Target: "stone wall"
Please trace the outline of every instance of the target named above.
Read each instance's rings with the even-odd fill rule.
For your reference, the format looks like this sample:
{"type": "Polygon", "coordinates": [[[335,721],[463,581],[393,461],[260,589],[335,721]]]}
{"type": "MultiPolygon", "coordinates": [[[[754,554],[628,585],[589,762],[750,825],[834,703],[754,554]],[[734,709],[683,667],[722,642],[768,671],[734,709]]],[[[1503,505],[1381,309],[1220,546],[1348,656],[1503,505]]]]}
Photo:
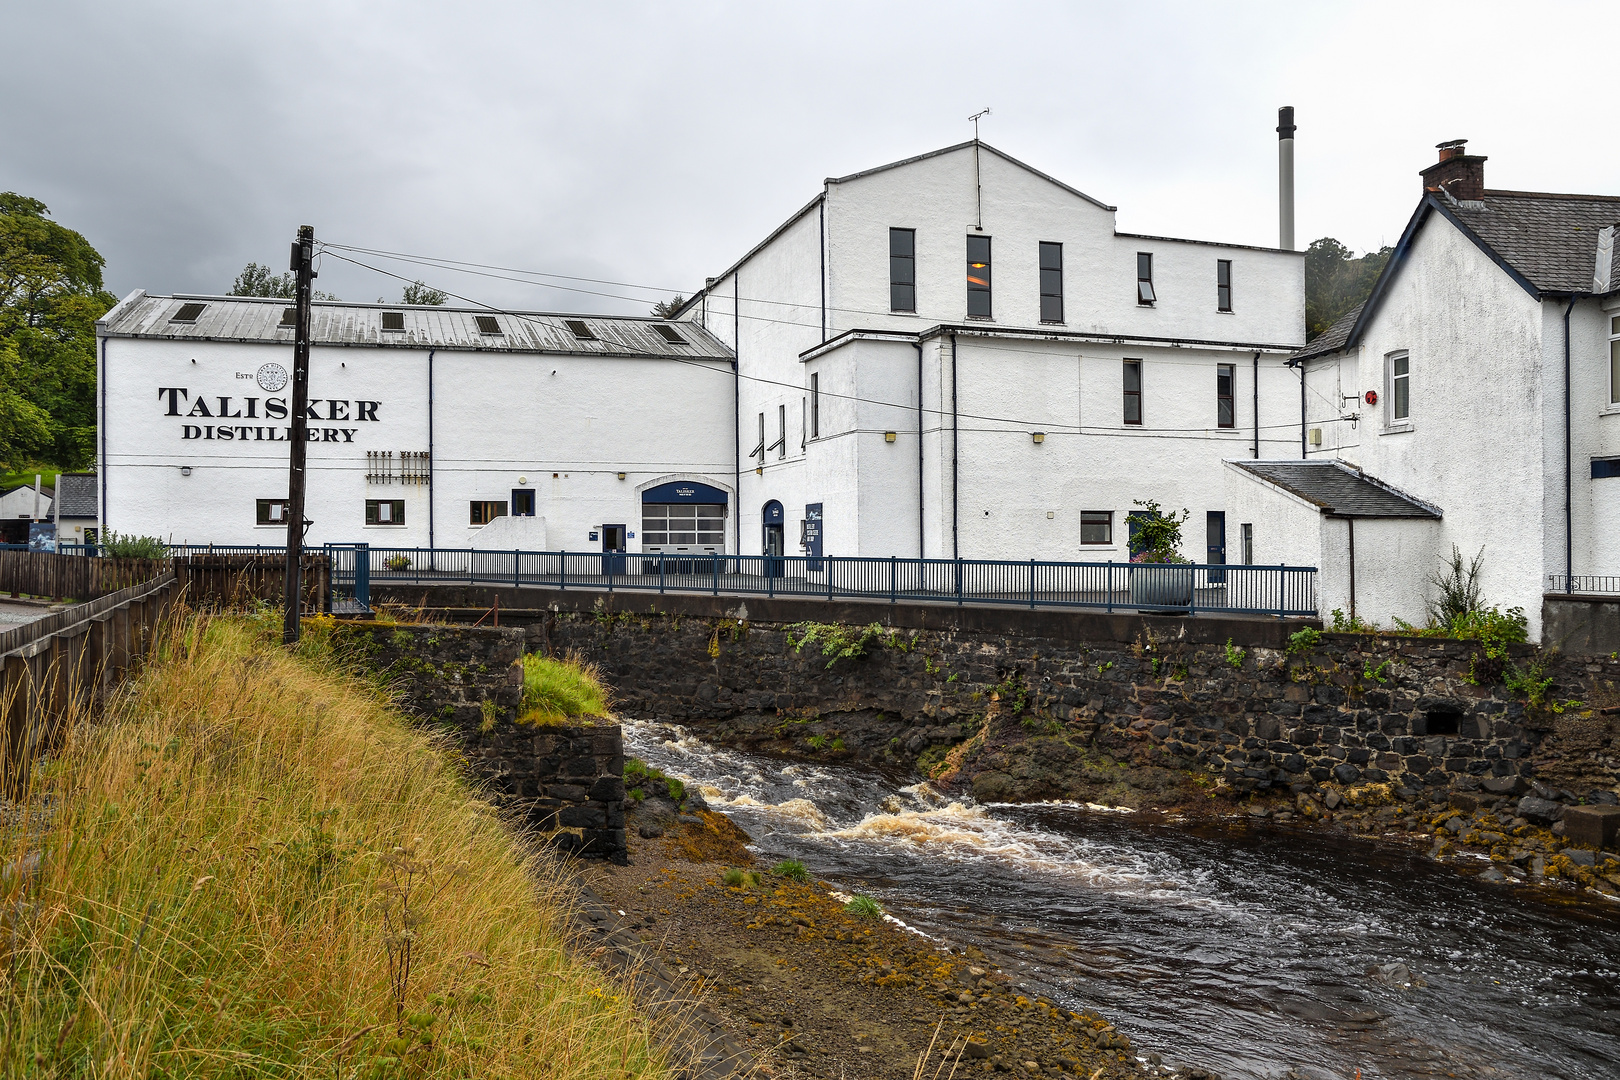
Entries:
{"type": "Polygon", "coordinates": [[[420,624],[391,625],[357,621],[339,623],[335,632],[342,652],[385,680],[405,711],[455,738],[476,775],[485,781],[494,800],[561,849],[621,861],[625,858],[622,731],[617,724],[518,725],[522,691],[521,658],[527,637],[523,629],[420,624]]]}
{"type": "MultiPolygon", "coordinates": [[[[1522,788],[1529,777],[1558,772],[1562,784],[1614,790],[1620,780],[1620,661],[1602,657],[1547,657],[1531,646],[1515,647],[1509,661],[1524,668],[1543,661],[1552,680],[1538,707],[1507,687],[1473,642],[1325,633],[1310,648],[1288,647],[1303,624],[1271,619],[1195,619],[996,609],[621,594],[613,597],[507,590],[501,594],[501,619],[525,627],[532,650],[577,653],[600,666],[623,715],[698,725],[711,737],[767,750],[935,766],[959,742],[979,740],[971,754],[957,754],[962,778],[985,798],[1075,797],[1075,779],[1103,750],[1111,760],[1215,776],[1237,791],[1383,780],[1421,791],[1522,788]],[[823,656],[821,640],[795,649],[809,622],[874,627],[858,658],[823,656]],[[541,597],[548,608],[518,608],[541,597]]],[[[472,618],[487,611],[491,591],[457,587],[400,599],[457,604],[472,618]]]]}

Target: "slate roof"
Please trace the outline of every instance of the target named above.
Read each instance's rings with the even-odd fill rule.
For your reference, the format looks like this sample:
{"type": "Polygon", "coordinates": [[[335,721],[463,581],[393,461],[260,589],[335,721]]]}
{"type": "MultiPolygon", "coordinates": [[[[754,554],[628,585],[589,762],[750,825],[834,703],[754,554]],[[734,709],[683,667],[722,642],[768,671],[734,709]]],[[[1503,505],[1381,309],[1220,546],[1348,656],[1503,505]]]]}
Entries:
{"type": "MultiPolygon", "coordinates": [[[[425,306],[317,302],[312,305],[311,336],[314,345],[397,347],[634,357],[731,360],[732,351],[698,324],[647,317],[584,315],[425,306]],[[383,312],[401,314],[403,331],[383,330],[383,312]],[[475,320],[493,316],[501,333],[485,334],[475,320]],[[661,325],[673,328],[685,343],[669,343],[656,328],[661,325]],[[566,323],[584,322],[593,339],[580,339],[566,323]]],[[[102,336],[195,340],[293,343],[293,326],[281,323],[288,300],[213,296],[158,296],[136,291],[96,324],[102,336]],[[179,323],[172,320],[188,304],[203,305],[194,322],[179,323]]]]}
{"type": "Polygon", "coordinates": [[[1340,351],[1345,345],[1360,316],[1364,304],[1358,304],[1339,318],[1325,331],[1302,348],[1291,355],[1289,361],[1304,360],[1340,351]]]}
{"type": "MultiPolygon", "coordinates": [[[[1482,202],[1441,202],[1441,210],[1459,221],[1542,293],[1593,293],[1598,235],[1600,228],[1620,224],[1620,197],[1535,193],[1486,189],[1482,202]]],[[[1609,291],[1620,289],[1620,244],[1610,256],[1609,291]]]]}
{"type": "Polygon", "coordinates": [[[1442,516],[1438,509],[1415,499],[1342,462],[1334,460],[1302,460],[1268,461],[1241,460],[1228,462],[1233,466],[1271,483],[1317,506],[1324,515],[1343,518],[1395,518],[1438,519],[1442,516]]]}
{"type": "Polygon", "coordinates": [[[98,516],[97,476],[93,473],[81,474],[63,474],[58,477],[57,491],[60,498],[60,517],[65,518],[84,518],[93,519],[98,516]]]}

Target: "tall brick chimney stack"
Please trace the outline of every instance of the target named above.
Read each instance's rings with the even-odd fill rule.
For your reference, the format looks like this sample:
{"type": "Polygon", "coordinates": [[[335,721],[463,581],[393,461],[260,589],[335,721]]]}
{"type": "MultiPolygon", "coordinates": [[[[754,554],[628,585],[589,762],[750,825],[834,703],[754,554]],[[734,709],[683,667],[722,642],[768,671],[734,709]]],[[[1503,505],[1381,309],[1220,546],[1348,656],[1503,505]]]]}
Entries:
{"type": "Polygon", "coordinates": [[[1486,156],[1465,154],[1466,140],[1460,139],[1438,144],[1439,162],[1420,171],[1424,193],[1430,193],[1442,189],[1459,201],[1484,201],[1484,182],[1483,167],[1486,156]]]}

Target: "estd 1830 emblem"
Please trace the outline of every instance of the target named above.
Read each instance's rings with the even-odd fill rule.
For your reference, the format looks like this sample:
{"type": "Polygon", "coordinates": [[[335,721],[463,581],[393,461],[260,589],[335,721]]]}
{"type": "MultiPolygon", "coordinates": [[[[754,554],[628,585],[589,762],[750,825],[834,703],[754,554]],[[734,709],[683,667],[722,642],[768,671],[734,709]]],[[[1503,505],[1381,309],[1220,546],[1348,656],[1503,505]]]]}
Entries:
{"type": "Polygon", "coordinates": [[[275,363],[266,363],[259,367],[256,374],[257,383],[265,392],[276,392],[282,390],[287,384],[289,380],[288,372],[282,365],[275,363]]]}

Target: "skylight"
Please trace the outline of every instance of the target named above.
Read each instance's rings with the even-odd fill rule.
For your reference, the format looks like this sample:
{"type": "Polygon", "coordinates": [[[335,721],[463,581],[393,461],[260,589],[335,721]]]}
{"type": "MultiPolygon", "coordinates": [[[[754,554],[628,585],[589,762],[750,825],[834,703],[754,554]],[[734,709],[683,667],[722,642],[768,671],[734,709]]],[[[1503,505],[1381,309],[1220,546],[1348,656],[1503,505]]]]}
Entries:
{"type": "Polygon", "coordinates": [[[385,311],[381,315],[381,330],[386,331],[404,331],[403,312],[385,311]]]}
{"type": "Polygon", "coordinates": [[[291,327],[296,325],[296,308],[292,307],[283,308],[283,310],[279,325],[282,326],[291,327]]]}
{"type": "Polygon", "coordinates": [[[186,303],[172,316],[170,321],[174,323],[194,323],[208,305],[199,303],[186,303]]]}
{"type": "Polygon", "coordinates": [[[654,329],[668,342],[672,344],[687,344],[687,341],[676,331],[674,327],[664,324],[655,324],[654,329]]]}
{"type": "Polygon", "coordinates": [[[476,326],[481,334],[492,335],[501,335],[502,331],[499,322],[494,316],[478,315],[475,319],[476,326]]]}
{"type": "Polygon", "coordinates": [[[587,341],[597,340],[596,336],[591,330],[587,323],[582,320],[565,320],[565,324],[578,340],[587,341]]]}

